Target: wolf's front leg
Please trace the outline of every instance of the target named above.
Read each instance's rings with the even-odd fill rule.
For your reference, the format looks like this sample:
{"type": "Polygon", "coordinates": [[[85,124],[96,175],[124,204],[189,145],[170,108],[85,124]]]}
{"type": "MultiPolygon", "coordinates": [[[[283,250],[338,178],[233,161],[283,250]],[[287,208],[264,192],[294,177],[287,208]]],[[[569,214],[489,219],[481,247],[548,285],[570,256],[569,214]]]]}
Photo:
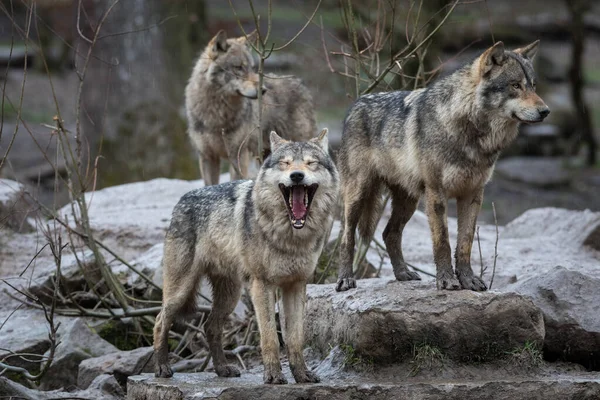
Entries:
{"type": "Polygon", "coordinates": [[[476,222],[483,198],[483,187],[474,194],[457,199],[458,223],[458,234],[457,247],[455,252],[456,262],[456,273],[461,285],[465,289],[480,291],[485,291],[487,288],[483,280],[473,274],[470,262],[471,252],[476,222]]]}
{"type": "Polygon", "coordinates": [[[252,283],[251,290],[252,301],[255,309],[260,335],[261,350],[264,367],[264,383],[269,384],[285,384],[287,381],[282,372],[279,356],[279,342],[276,329],[275,310],[275,287],[255,278],[252,283]]]}
{"type": "Polygon", "coordinates": [[[204,155],[200,155],[200,166],[202,177],[206,186],[216,185],[219,183],[220,161],[218,157],[209,157],[204,155]]]}
{"type": "Polygon", "coordinates": [[[213,300],[212,309],[205,325],[205,329],[207,340],[212,357],[215,371],[219,377],[239,377],[240,373],[239,369],[232,365],[228,365],[223,349],[222,340],[223,327],[226,322],[228,317],[234,309],[240,297],[241,289],[241,282],[235,279],[224,278],[220,277],[211,277],[211,282],[213,290],[213,300]]]}
{"type": "Polygon", "coordinates": [[[290,364],[290,368],[296,382],[299,383],[315,383],[319,382],[318,376],[307,368],[305,362],[303,355],[304,339],[303,324],[304,326],[304,316],[306,297],[306,282],[297,282],[283,288],[283,301],[285,322],[284,327],[286,345],[290,364]]]}
{"type": "Polygon", "coordinates": [[[456,278],[452,268],[451,259],[451,251],[449,242],[447,222],[447,200],[441,191],[435,190],[430,188],[426,188],[426,211],[432,236],[434,259],[436,267],[436,284],[438,289],[457,290],[462,287],[456,278]]]}
{"type": "Polygon", "coordinates": [[[231,180],[248,179],[248,169],[250,161],[250,154],[248,148],[243,143],[239,144],[235,143],[226,143],[227,151],[229,156],[230,168],[231,180]]]}

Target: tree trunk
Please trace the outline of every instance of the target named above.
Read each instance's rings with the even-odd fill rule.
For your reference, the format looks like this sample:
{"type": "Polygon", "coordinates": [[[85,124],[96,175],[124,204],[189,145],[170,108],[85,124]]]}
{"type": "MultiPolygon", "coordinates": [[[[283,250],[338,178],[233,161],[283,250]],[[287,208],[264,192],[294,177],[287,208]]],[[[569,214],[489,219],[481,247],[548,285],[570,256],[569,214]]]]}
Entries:
{"type": "Polygon", "coordinates": [[[585,40],[584,33],[584,23],[583,18],[590,5],[587,0],[565,0],[571,15],[571,29],[573,50],[572,55],[572,62],[569,73],[569,77],[571,85],[571,93],[576,115],[576,122],[577,136],[587,144],[587,150],[586,163],[591,166],[596,164],[597,159],[596,154],[598,146],[594,134],[590,113],[585,101],[583,90],[584,86],[583,67],[583,60],[585,40]]]}
{"type": "MultiPolygon", "coordinates": [[[[190,30],[204,31],[203,1],[121,0],[111,11],[102,27],[85,75],[80,116],[83,132],[92,149],[99,149],[91,156],[102,155],[99,164],[99,184],[103,186],[159,177],[195,178],[199,176],[196,158],[188,141],[182,110],[184,85],[191,71],[192,51],[198,51],[190,41],[190,30]],[[179,38],[174,44],[173,37],[179,38]],[[202,10],[201,14],[192,10],[202,10]]],[[[87,0],[80,18],[83,33],[90,39],[94,39],[90,26],[96,27],[113,1],[87,0]]],[[[80,37],[79,56],[76,63],[78,72],[82,72],[89,44],[80,37]]]]}

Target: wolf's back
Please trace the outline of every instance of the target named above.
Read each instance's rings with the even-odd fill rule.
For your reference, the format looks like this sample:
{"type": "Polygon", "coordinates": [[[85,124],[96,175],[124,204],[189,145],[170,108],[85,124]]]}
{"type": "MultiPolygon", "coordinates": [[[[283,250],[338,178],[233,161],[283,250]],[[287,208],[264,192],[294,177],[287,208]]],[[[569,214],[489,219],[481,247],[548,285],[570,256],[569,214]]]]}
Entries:
{"type": "Polygon", "coordinates": [[[274,76],[272,77],[265,77],[265,84],[267,88],[264,99],[264,110],[267,123],[263,129],[263,135],[266,143],[268,143],[268,138],[271,131],[275,131],[283,138],[294,141],[308,141],[317,132],[313,99],[308,89],[303,83],[301,79],[294,77],[288,77],[274,76]]]}

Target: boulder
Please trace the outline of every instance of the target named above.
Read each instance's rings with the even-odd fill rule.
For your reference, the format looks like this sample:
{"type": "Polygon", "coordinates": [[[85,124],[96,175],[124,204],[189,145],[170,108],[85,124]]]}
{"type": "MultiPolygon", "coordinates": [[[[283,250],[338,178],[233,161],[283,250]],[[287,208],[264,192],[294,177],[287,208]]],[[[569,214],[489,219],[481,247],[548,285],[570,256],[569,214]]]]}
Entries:
{"type": "MultiPolygon", "coordinates": [[[[138,182],[105,188],[85,195],[89,205],[89,217],[91,226],[98,239],[102,241],[110,248],[126,260],[131,260],[154,245],[162,242],[170,220],[172,210],[182,195],[189,191],[203,186],[203,180],[191,181],[159,178],[143,182],[138,182]]],[[[58,212],[72,222],[74,219],[70,205],[66,205],[58,212]]],[[[221,182],[228,181],[228,174],[221,177],[221,182]]]]}
{"type": "MultiPolygon", "coordinates": [[[[33,309],[22,308],[13,313],[8,310],[0,313],[0,325],[4,324],[0,330],[0,360],[10,352],[17,353],[40,354],[40,358],[50,347],[50,341],[48,335],[48,324],[42,311],[33,309]]],[[[25,368],[31,371],[36,371],[39,367],[39,361],[33,357],[24,358],[18,357],[12,357],[6,360],[10,365],[25,368]]],[[[55,316],[54,322],[68,325],[73,321],[65,317],[55,316]]]]}
{"type": "Polygon", "coordinates": [[[91,383],[88,389],[79,391],[69,392],[55,390],[49,391],[42,391],[31,389],[10,380],[4,377],[0,377],[0,395],[9,398],[16,398],[26,400],[47,400],[70,399],[118,400],[124,399],[124,392],[113,376],[109,375],[100,375],[91,383]]]}
{"type": "Polygon", "coordinates": [[[27,216],[30,209],[29,203],[26,199],[25,187],[16,181],[5,179],[0,179],[0,229],[5,228],[18,232],[28,232],[33,230],[35,225],[27,216]]]}
{"type": "Polygon", "coordinates": [[[54,360],[49,369],[40,382],[40,388],[44,390],[49,390],[63,388],[70,390],[77,385],[77,379],[79,364],[84,360],[95,357],[98,357],[119,351],[117,348],[99,336],[89,328],[84,319],[78,318],[65,328],[61,327],[59,334],[60,343],[55,352],[54,360]]]}
{"type": "Polygon", "coordinates": [[[513,286],[514,290],[533,299],[534,303],[543,311],[546,330],[546,335],[544,343],[544,351],[547,359],[558,359],[579,363],[592,370],[600,370],[600,315],[597,308],[600,303],[600,279],[594,278],[576,271],[568,270],[560,265],[543,274],[536,275],[513,286]]]}
{"type": "Polygon", "coordinates": [[[600,397],[600,381],[597,376],[581,374],[556,375],[543,378],[519,377],[511,379],[479,380],[446,380],[414,381],[399,375],[386,380],[378,379],[326,380],[319,384],[264,385],[262,381],[262,372],[245,373],[239,378],[219,378],[212,373],[176,374],[171,379],[155,378],[150,374],[132,377],[128,379],[127,396],[128,400],[162,399],[169,400],[198,400],[205,399],[242,400],[251,399],[274,400],[322,399],[335,400],[378,400],[397,399],[420,400],[541,399],[581,399],[592,400],[600,397]]]}
{"type": "MultiPolygon", "coordinates": [[[[154,365],[152,358],[154,351],[152,347],[141,347],[130,351],[120,351],[95,358],[90,358],[80,363],[78,375],[78,387],[82,389],[88,388],[91,383],[99,376],[106,374],[113,376],[122,387],[125,389],[127,377],[145,372],[153,371],[154,365]]],[[[181,359],[172,353],[169,357],[171,365],[181,359]]]]}
{"type": "Polygon", "coordinates": [[[564,165],[565,160],[561,158],[541,157],[510,157],[497,162],[495,169],[496,173],[508,179],[544,188],[568,185],[571,180],[571,175],[564,165]]]}
{"type": "Polygon", "coordinates": [[[105,374],[113,375],[118,382],[124,387],[128,376],[135,375],[152,369],[153,365],[151,361],[153,354],[153,347],[142,347],[129,351],[120,351],[100,357],[88,359],[80,363],[77,381],[78,387],[84,389],[88,387],[96,377],[105,374]]]}
{"type": "Polygon", "coordinates": [[[458,291],[437,291],[431,282],[399,282],[380,279],[362,280],[357,289],[339,293],[335,292],[333,285],[309,285],[307,296],[305,335],[307,343],[324,353],[333,345],[350,346],[356,355],[379,364],[401,362],[411,358],[415,347],[425,345],[437,348],[448,359],[460,361],[489,361],[503,357],[507,353],[528,344],[541,347],[545,333],[542,313],[529,298],[513,293],[458,291]]]}

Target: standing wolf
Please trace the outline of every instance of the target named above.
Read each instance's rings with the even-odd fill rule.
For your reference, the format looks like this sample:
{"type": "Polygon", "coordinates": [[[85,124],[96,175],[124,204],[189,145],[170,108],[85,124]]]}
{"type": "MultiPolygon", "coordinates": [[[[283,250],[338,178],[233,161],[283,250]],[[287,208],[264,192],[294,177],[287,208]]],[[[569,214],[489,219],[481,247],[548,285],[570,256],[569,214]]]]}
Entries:
{"type": "Polygon", "coordinates": [[[240,376],[239,370],[227,364],[221,342],[223,325],[239,300],[243,280],[250,280],[252,299],[257,316],[264,367],[264,382],[276,384],[286,383],[279,360],[279,346],[275,317],[275,288],[282,288],[284,316],[284,333],[291,370],[296,382],[318,382],[318,377],[306,367],[303,355],[303,324],[306,283],[313,273],[333,220],[332,216],[338,195],[338,173],[327,151],[327,129],[316,138],[304,143],[289,142],[271,132],[271,154],[265,161],[255,181],[235,181],[192,191],[183,196],[174,209],[170,226],[166,234],[163,262],[164,281],[162,310],[155,321],[154,342],[157,377],[170,377],[173,373],[168,364],[168,333],[175,317],[192,313],[201,277],[208,277],[213,289],[213,308],[205,324],[206,335],[216,372],[220,377],[240,376]]]}
{"type": "MultiPolygon", "coordinates": [[[[246,37],[228,39],[224,31],[220,31],[208,44],[195,65],[193,72],[185,91],[185,100],[188,123],[188,132],[199,154],[201,174],[207,186],[219,183],[220,158],[227,158],[231,164],[232,180],[247,177],[250,155],[258,153],[258,145],[256,127],[258,119],[258,76],[254,71],[254,61],[246,42],[246,37]]],[[[277,131],[283,138],[298,141],[304,141],[310,139],[316,130],[313,101],[308,89],[296,78],[272,76],[265,76],[262,101],[263,105],[261,123],[264,146],[268,149],[269,131],[277,131]]]]}
{"type": "Polygon", "coordinates": [[[391,193],[392,215],[382,235],[390,257],[396,279],[400,281],[419,280],[419,275],[407,269],[401,249],[402,232],[415,210],[420,197],[425,194],[425,205],[432,236],[437,288],[452,290],[461,288],[479,291],[487,290],[483,281],[472,273],[470,257],[477,216],[482,202],[484,186],[490,178],[500,152],[517,136],[519,123],[540,123],[549,113],[549,109],[536,93],[536,77],[532,64],[540,41],[513,51],[505,51],[503,43],[499,41],[471,63],[425,89],[365,95],[359,98],[350,109],[345,120],[339,163],[345,219],[341,248],[341,260],[336,291],[344,291],[357,286],[352,273],[356,226],[362,238],[371,240],[382,208],[381,193],[387,187],[391,193]],[[447,202],[449,198],[457,198],[458,224],[458,239],[455,253],[456,271],[453,271],[447,224],[447,202]]]}

